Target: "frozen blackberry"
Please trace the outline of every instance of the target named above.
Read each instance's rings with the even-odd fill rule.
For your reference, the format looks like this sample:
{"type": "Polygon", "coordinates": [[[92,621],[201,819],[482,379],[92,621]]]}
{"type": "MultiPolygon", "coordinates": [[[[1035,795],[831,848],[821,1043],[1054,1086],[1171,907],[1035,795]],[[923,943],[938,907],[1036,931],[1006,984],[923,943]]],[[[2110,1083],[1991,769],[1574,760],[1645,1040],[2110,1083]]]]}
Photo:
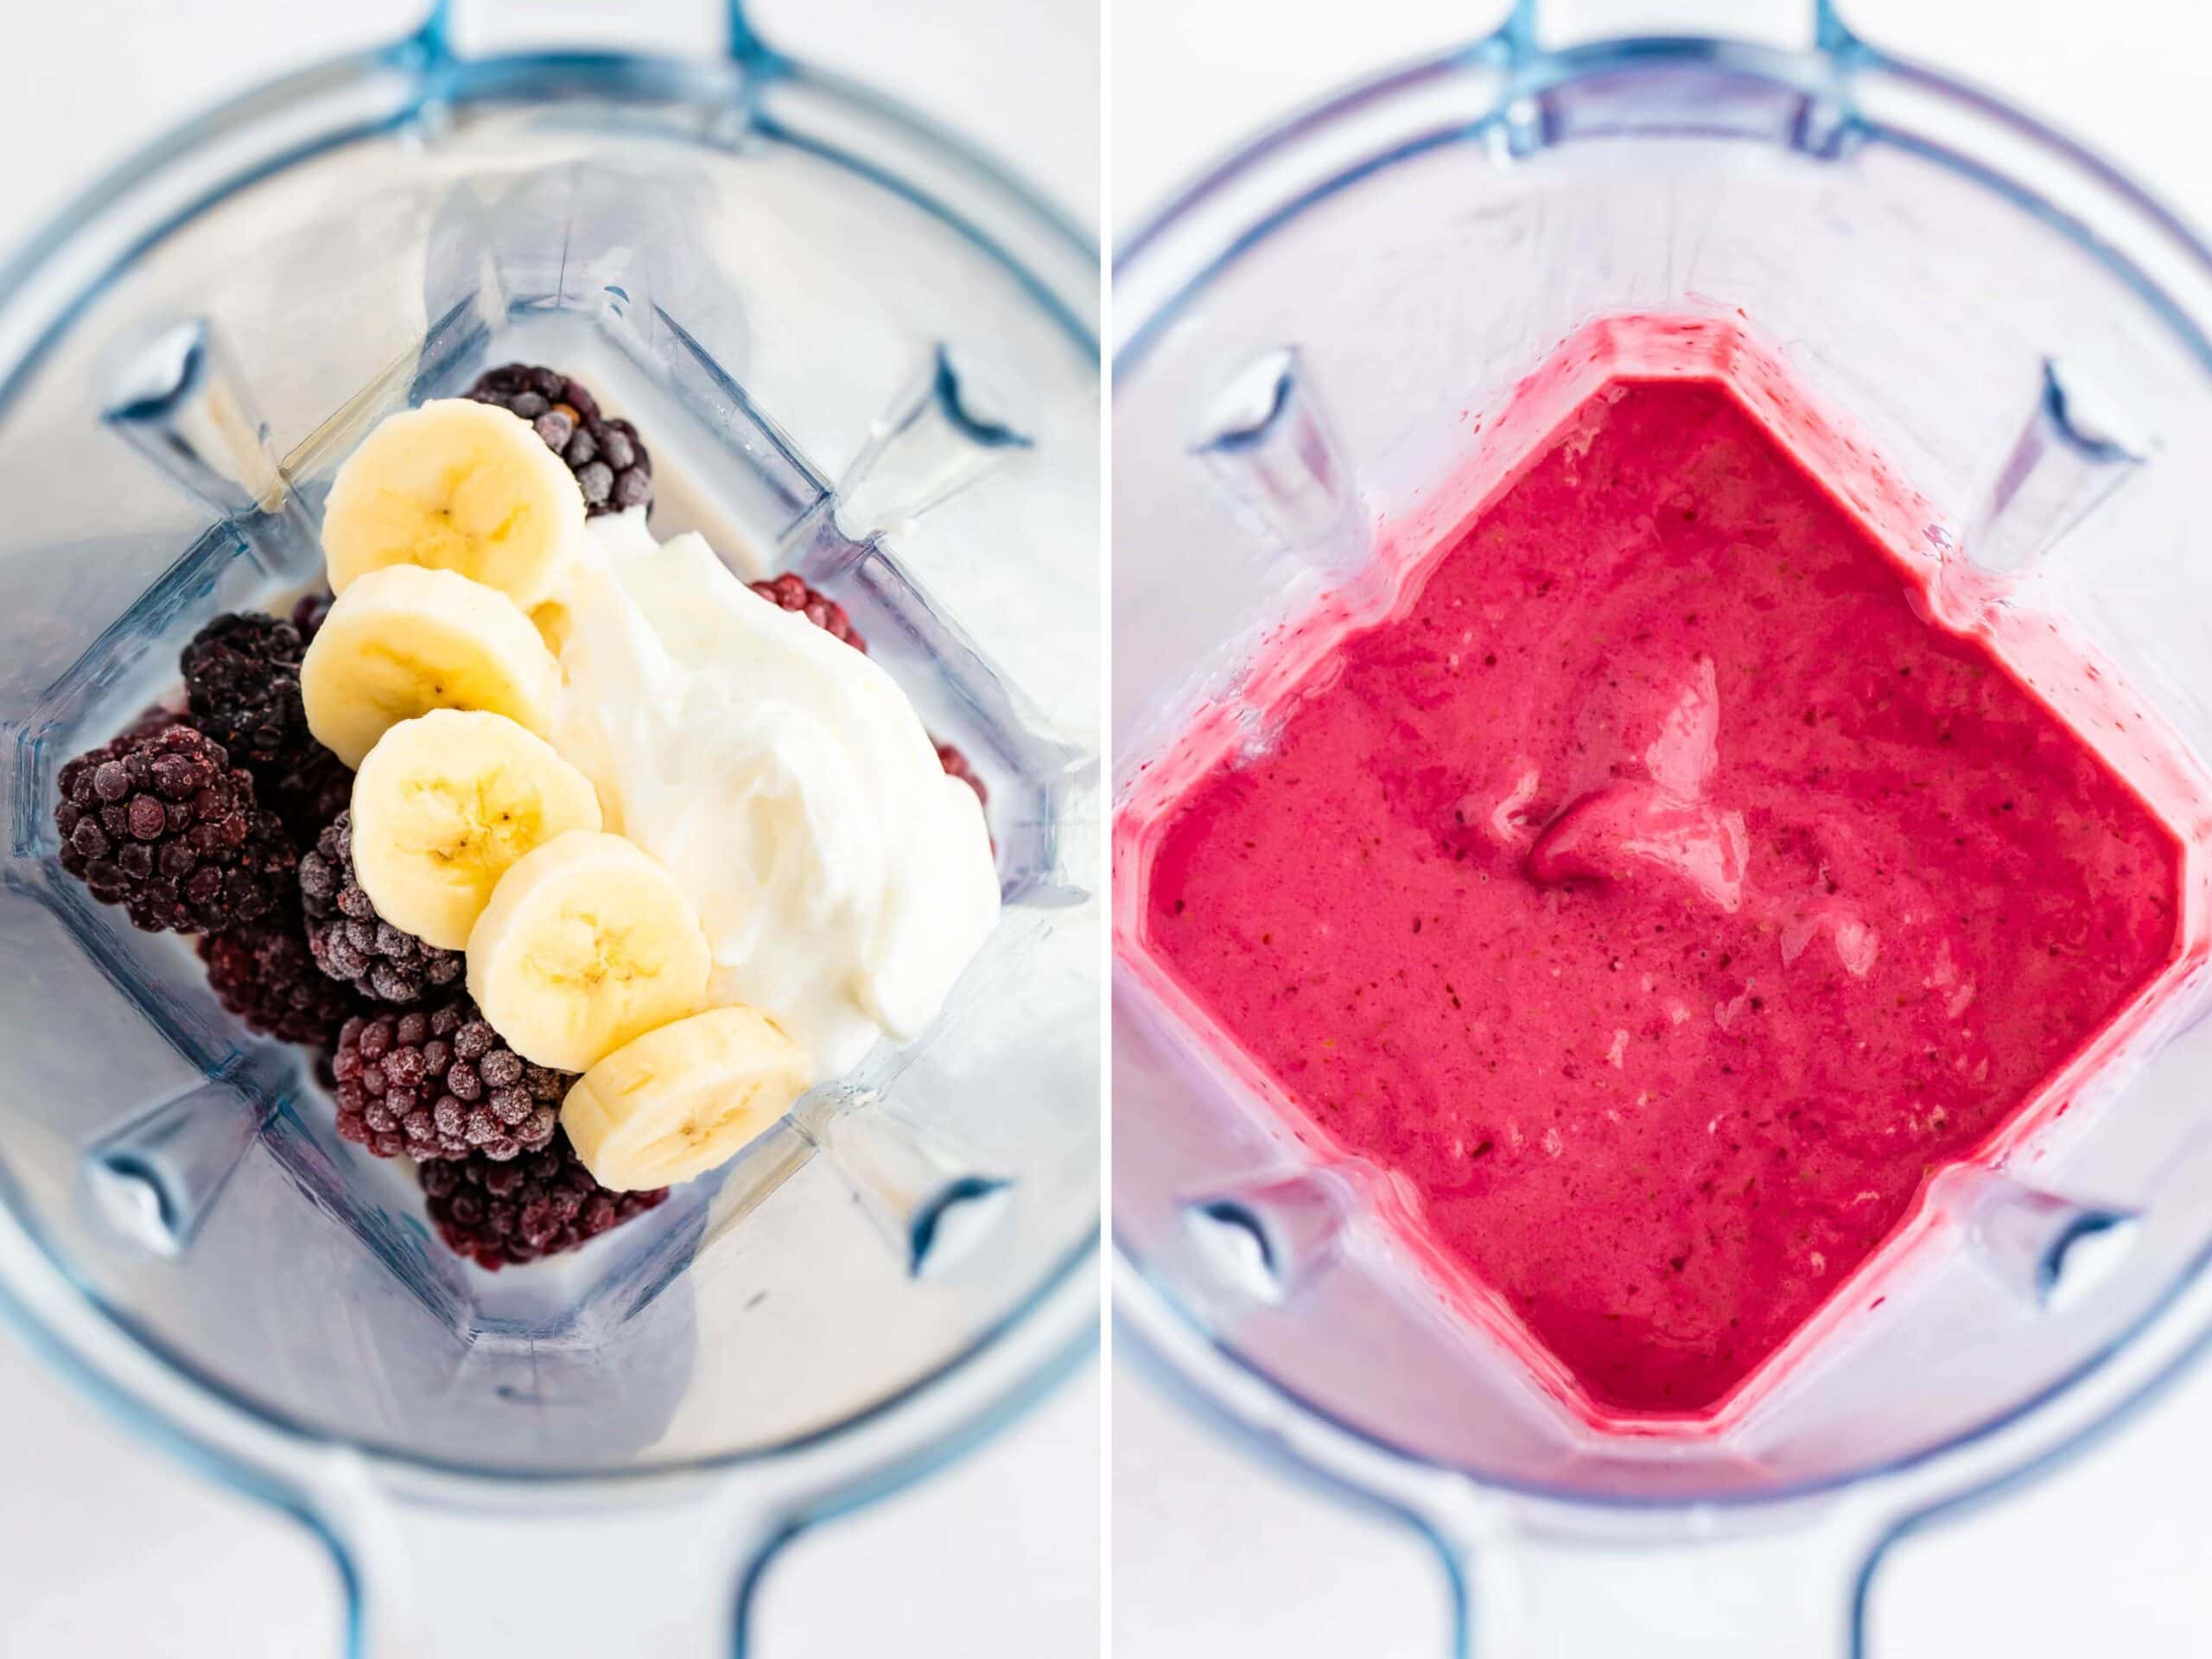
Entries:
{"type": "Polygon", "coordinates": [[[531,422],[543,441],[563,459],[578,481],[590,517],[650,505],[652,495],[652,460],[630,422],[602,417],[594,397],[577,382],[550,368],[513,363],[485,372],[464,395],[473,399],[505,408],[531,422]]]}
{"type": "Polygon", "coordinates": [[[465,994],[434,1008],[357,1015],[344,1021],[332,1063],[339,1135],[385,1158],[405,1154],[421,1161],[473,1157],[499,1163],[546,1147],[556,1131],[558,1109],[574,1077],[527,1063],[505,1045],[465,994]]]}
{"type": "Polygon", "coordinates": [[[292,625],[298,632],[303,645],[312,643],[334,601],[334,595],[325,588],[309,592],[296,602],[289,617],[292,625]]]}
{"type": "Polygon", "coordinates": [[[133,925],[145,931],[209,931],[272,917],[289,906],[296,881],[296,856],[276,816],[259,804],[251,775],[230,763],[225,747],[189,725],[177,724],[150,730],[137,729],[65,765],[60,772],[54,819],[61,841],[60,862],[101,902],[124,906],[133,925]]]}
{"type": "Polygon", "coordinates": [[[257,791],[278,817],[297,849],[312,849],[323,830],[349,806],[354,774],[334,753],[311,740],[304,754],[291,766],[257,774],[257,791]]]}
{"type": "Polygon", "coordinates": [[[232,762],[262,774],[271,768],[289,766],[313,740],[308,734],[298,677],[304,647],[300,632],[290,621],[263,613],[221,614],[207,624],[182,651],[181,663],[192,723],[228,751],[232,762]]]}
{"type": "Polygon", "coordinates": [[[320,1046],[360,1007],[352,990],[319,972],[302,938],[295,914],[288,913],[275,922],[246,925],[204,936],[197,944],[212,986],[222,1005],[255,1031],[295,1043],[320,1046]]]}
{"type": "Polygon", "coordinates": [[[306,940],[314,961],[323,973],[381,1002],[410,1006],[462,979],[467,962],[462,952],[432,946],[381,918],[358,881],[352,860],[350,811],[342,811],[321,831],[312,849],[300,860],[298,877],[301,902],[307,917],[306,940]]]}
{"type": "Polygon", "coordinates": [[[181,658],[190,711],[183,717],[226,748],[233,762],[252,772],[261,803],[276,813],[296,848],[306,848],[350,798],[352,772],[308,730],[299,682],[300,659],[330,600],[325,594],[301,601],[289,620],[258,613],[228,613],[208,623],[186,648],[181,658]]]}
{"type": "Polygon", "coordinates": [[[948,775],[960,779],[974,790],[980,801],[988,804],[988,797],[986,786],[962,751],[951,745],[940,742],[934,745],[942,768],[948,775]]]}
{"type": "Polygon", "coordinates": [[[842,607],[808,585],[795,574],[787,573],[748,584],[753,591],[787,611],[803,613],[818,626],[864,654],[868,649],[862,637],[853,626],[842,607]]]}
{"type": "Polygon", "coordinates": [[[547,1147],[501,1163],[480,1155],[423,1165],[417,1170],[429,1213],[448,1247],[492,1271],[575,1249],[592,1238],[663,1203],[668,1189],[615,1192],[601,1186],[575,1155],[565,1134],[557,1131],[547,1147]]]}

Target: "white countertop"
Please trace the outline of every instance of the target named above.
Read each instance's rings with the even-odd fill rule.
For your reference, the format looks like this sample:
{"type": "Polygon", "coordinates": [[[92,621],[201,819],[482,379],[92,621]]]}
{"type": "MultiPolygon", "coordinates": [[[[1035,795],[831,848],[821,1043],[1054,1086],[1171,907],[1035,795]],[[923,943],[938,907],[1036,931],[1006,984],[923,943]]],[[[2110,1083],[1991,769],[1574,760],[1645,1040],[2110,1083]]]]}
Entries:
{"type": "MultiPolygon", "coordinates": [[[[329,1559],[295,1523],[188,1472],[110,1422],[13,1343],[0,1336],[0,1655],[117,1659],[307,1659],[340,1652],[342,1604],[329,1559]]],[[[895,1653],[921,1659],[1081,1659],[1098,1652],[1100,1507],[1098,1368],[1094,1363],[1025,1420],[946,1474],[797,1541],[766,1576],[757,1621],[760,1659],[830,1659],[895,1653]],[[854,1562],[866,1562],[867,1594],[852,1594],[854,1562]]],[[[0,248],[12,244],[101,168],[205,104],[299,63],[399,35],[423,9],[415,0],[361,0],[302,6],[288,0],[197,0],[188,7],[137,0],[82,0],[37,10],[36,27],[11,30],[0,139],[19,162],[0,190],[0,248]]],[[[768,37],[908,95],[1020,164],[1086,222],[1098,208],[1095,0],[938,0],[927,9],[877,6],[866,0],[762,0],[753,10],[768,37]]]]}
{"type": "MultiPolygon", "coordinates": [[[[1872,1581],[1870,1651],[1874,1659],[1955,1659],[1966,1654],[2041,1659],[2091,1652],[2133,1659],[2204,1659],[2212,1650],[2212,1515],[2202,1483],[2212,1466],[2212,1365],[2200,1365],[2138,1418],[2037,1484],[1898,1545],[1872,1581]]],[[[1281,1659],[1441,1659],[1449,1627],[1443,1580],[1429,1549],[1401,1524],[1349,1511],[1204,1433],[1125,1363],[1113,1382],[1114,1614],[1116,1650],[1135,1659],[1213,1659],[1247,1653],[1281,1659]]],[[[1503,8],[1478,0],[1408,0],[1357,9],[1323,0],[1116,0],[1111,213],[1117,227],[1132,227],[1177,183],[1272,117],[1374,67],[1469,37],[1503,8]]],[[[2085,137],[2202,226],[2212,226],[2212,130],[2203,101],[2212,8],[2150,0],[1842,0],[1843,15],[1868,37],[1987,84],[2085,137]]],[[[1789,14],[1798,0],[1741,0],[1736,10],[1756,19],[1789,14]]],[[[1709,0],[1703,16],[1725,14],[1728,0],[1709,0]]]]}

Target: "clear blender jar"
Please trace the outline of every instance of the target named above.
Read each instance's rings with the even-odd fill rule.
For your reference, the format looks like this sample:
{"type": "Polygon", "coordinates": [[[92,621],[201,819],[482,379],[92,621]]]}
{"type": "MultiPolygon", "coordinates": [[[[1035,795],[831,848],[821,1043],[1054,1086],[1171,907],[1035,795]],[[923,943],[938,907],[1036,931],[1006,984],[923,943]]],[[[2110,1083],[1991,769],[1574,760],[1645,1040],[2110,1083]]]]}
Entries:
{"type": "MultiPolygon", "coordinates": [[[[2211,513],[2187,459],[2212,432],[2212,254],[2127,181],[2028,118],[1855,39],[1831,5],[1756,8],[1763,42],[1658,34],[1696,7],[1627,7],[1638,38],[1589,38],[1586,9],[1524,0],[1497,35],[1375,79],[1293,119],[1193,184],[1119,255],[1114,415],[1116,806],[1195,718],[1260,725],[1249,675],[1269,632],[1370,570],[1391,528],[1456,518],[1439,492],[1466,474],[1467,426],[1589,323],[1625,311],[1736,318],[1774,346],[1790,380],[1851,425],[1929,511],[1913,543],[1959,620],[2053,618],[2162,725],[2192,781],[2212,734],[2202,619],[2212,597],[2211,513]]],[[[1438,1544],[1454,1587],[1458,1651],[1492,1654],[1853,1652],[1866,1571],[1887,1541],[1919,1518],[2036,1465],[2141,1397],[2212,1332],[2212,1128],[2196,1084],[2207,1057],[2200,950],[2139,1041],[2050,1116],[1930,1181],[1910,1253],[1878,1257],[1856,1287],[1887,1298],[1879,1319],[1840,1326],[1746,1408],[1686,1433],[1611,1433],[1563,1407],[1502,1344],[1451,1314],[1393,1242],[1387,1180],[1294,1135],[1155,992],[1129,894],[1141,849],[1117,820],[1115,1225],[1122,1329],[1208,1412],[1337,1490],[1399,1512],[1438,1544]]],[[[2203,938],[2202,813],[2175,824],[2190,843],[2190,937],[2203,938]]]]}
{"type": "Polygon", "coordinates": [[[335,1553],[360,1652],[723,1650],[740,1642],[758,1568],[795,1529],[934,1467],[1033,1400],[1087,1351],[1095,1332],[1100,931],[1096,264],[1090,244],[1007,174],[906,111],[777,52],[734,10],[701,7],[719,48],[659,58],[512,49],[535,10],[454,0],[413,37],[288,77],[207,114],[92,188],[16,259],[0,293],[0,430],[33,490],[0,540],[11,834],[0,910],[19,962],[3,992],[12,1080],[0,1145],[0,1308],[88,1389],[167,1445],[312,1525],[335,1553]],[[177,648],[210,614],[280,598],[317,577],[316,515],[334,466],[375,420],[513,359],[560,364],[638,423],[655,449],[658,535],[697,527],[747,576],[791,569],[842,602],[940,740],[959,745],[988,784],[1005,918],[928,1035],[818,1088],[730,1166],[570,1258],[487,1275],[435,1242],[408,1182],[339,1143],[302,1051],[254,1038],[219,1008],[183,942],[136,933],[60,872],[51,823],[55,770],[168,689],[177,648]],[[489,1560],[566,1593],[484,1599],[489,1560]]]}

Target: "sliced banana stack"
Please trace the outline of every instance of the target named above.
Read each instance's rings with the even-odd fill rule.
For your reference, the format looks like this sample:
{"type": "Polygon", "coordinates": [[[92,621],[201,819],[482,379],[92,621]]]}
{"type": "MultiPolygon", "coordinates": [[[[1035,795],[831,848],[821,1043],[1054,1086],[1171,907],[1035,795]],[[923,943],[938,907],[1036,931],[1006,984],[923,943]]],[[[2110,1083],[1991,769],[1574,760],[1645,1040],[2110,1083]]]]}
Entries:
{"type": "Polygon", "coordinates": [[[709,943],[688,900],[665,870],[636,845],[618,836],[578,830],[559,836],[524,855],[503,875],[467,940],[467,984],[486,1019],[516,1052],[537,1065],[581,1073],[630,1040],[699,1008],[712,965],[709,943]]]}
{"type": "Polygon", "coordinates": [[[349,766],[358,767],[389,728],[439,708],[484,710],[501,715],[537,734],[550,730],[560,681],[559,666],[531,620],[504,593],[449,571],[394,565],[359,576],[337,597],[302,660],[300,675],[302,700],[310,732],[349,766]]]}
{"type": "Polygon", "coordinates": [[[812,1083],[812,1067],[808,1054],[766,1018],[751,1008],[730,1005],[701,1013],[645,1033],[606,1056],[573,1084],[563,1104],[562,1122],[580,1159],[601,1185],[616,1190],[642,1190],[686,1181],[724,1163],[780,1119],[812,1083]]]}
{"type": "Polygon", "coordinates": [[[359,577],[388,566],[413,565],[454,572],[502,591],[526,613],[543,601],[585,533],[586,507],[575,478],[529,423],[504,408],[466,399],[443,399],[393,415],[377,425],[338,471],[326,505],[322,537],[331,590],[342,596],[359,577]]]}
{"type": "Polygon", "coordinates": [[[438,709],[393,726],[362,761],[352,793],[352,843],[357,878],[380,918],[435,946],[462,950],[501,878],[530,851],[571,830],[598,831],[603,820],[595,791],[589,780],[541,739],[505,716],[488,712],[438,709]]]}
{"type": "Polygon", "coordinates": [[[567,630],[563,578],[585,543],[586,507],[574,476],[526,421],[490,404],[444,399],[382,422],[340,469],[327,504],[322,538],[334,601],[301,666],[302,693],[311,732],[357,772],[352,795],[353,855],[359,884],[382,918],[434,945],[466,951],[468,992],[507,1045],[532,1064],[579,1074],[562,1115],[575,1151],[604,1186],[639,1191],[689,1179],[724,1162],[782,1116],[813,1081],[809,1052],[759,1011],[738,1006],[702,1010],[713,961],[699,918],[673,877],[634,842],[608,833],[590,779],[550,746],[562,674],[547,641],[567,630]]]}

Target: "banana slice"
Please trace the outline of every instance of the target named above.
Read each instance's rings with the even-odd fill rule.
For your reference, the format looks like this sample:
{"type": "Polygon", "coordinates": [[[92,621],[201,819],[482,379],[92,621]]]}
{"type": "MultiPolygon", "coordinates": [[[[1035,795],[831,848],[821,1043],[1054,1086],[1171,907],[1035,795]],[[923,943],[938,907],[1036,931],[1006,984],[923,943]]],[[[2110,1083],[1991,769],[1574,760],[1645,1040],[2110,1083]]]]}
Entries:
{"type": "Polygon", "coordinates": [[[563,1071],[582,1072],[633,1038],[695,1011],[702,1002],[712,963],[708,941],[688,900],[665,870],[634,844],[618,836],[577,830],[561,836],[523,856],[500,880],[467,940],[467,985],[488,1021],[526,1060],[563,1071]]]}
{"type": "Polygon", "coordinates": [[[364,574],[404,563],[453,571],[505,592],[526,611],[542,601],[585,531],[586,505],[575,478],[529,423],[503,408],[465,399],[445,399],[394,414],[374,429],[339,469],[327,498],[322,534],[329,582],[339,595],[364,574]]]}
{"type": "Polygon", "coordinates": [[[539,738],[502,715],[440,709],[391,727],[362,761],[352,793],[352,849],[358,880],[380,918],[435,946],[462,950],[501,877],[530,851],[570,830],[599,830],[603,819],[591,782],[539,738]]]}
{"type": "Polygon", "coordinates": [[[440,707],[479,709],[503,715],[537,734],[550,730],[560,679],[559,667],[535,626],[504,593],[450,572],[397,565],[361,576],[338,596],[302,660],[300,678],[306,717],[312,734],[350,766],[358,767],[386,730],[440,707]]]}
{"type": "Polygon", "coordinates": [[[812,1065],[806,1052],[766,1017],[751,1008],[734,1006],[709,1010],[649,1032],[604,1057],[572,1086],[564,1101],[561,1120],[578,1155],[601,1185],[616,1190],[644,1190],[687,1180],[723,1163],[780,1118],[812,1083],[812,1065]]]}

